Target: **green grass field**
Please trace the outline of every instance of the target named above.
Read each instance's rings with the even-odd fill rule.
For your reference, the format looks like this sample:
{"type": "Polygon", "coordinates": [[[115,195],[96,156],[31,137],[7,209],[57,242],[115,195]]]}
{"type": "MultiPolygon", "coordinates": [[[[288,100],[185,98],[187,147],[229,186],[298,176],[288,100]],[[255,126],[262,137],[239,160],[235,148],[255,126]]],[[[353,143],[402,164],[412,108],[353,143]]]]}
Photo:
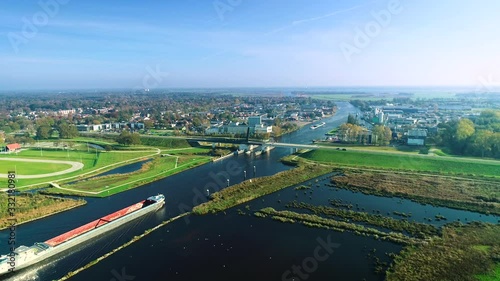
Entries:
{"type": "Polygon", "coordinates": [[[209,162],[212,157],[204,156],[186,155],[188,156],[172,157],[157,157],[151,162],[143,165],[143,167],[140,171],[124,174],[103,176],[81,181],[75,184],[67,185],[61,185],[62,189],[57,189],[53,188],[46,191],[49,193],[75,195],[91,196],[96,197],[106,197],[133,188],[140,186],[145,184],[191,168],[209,162]]]}
{"type": "MultiPolygon", "coordinates": [[[[136,158],[145,158],[146,156],[154,154],[157,151],[153,150],[140,152],[128,152],[124,151],[116,152],[111,152],[87,151],[87,149],[81,150],[72,150],[68,151],[56,150],[45,150],[41,151],[36,149],[35,150],[29,149],[31,150],[24,150],[17,154],[12,154],[0,155],[0,157],[42,159],[57,160],[81,162],[85,165],[81,171],[77,171],[62,175],[50,177],[46,177],[37,179],[18,179],[17,187],[23,189],[23,187],[55,181],[56,181],[70,177],[75,177],[84,173],[88,173],[112,164],[116,164],[123,161],[127,161],[136,158]]],[[[41,163],[31,163],[32,167],[39,167],[41,163]]],[[[111,167],[98,171],[103,172],[117,166],[112,166],[111,167]]]]}
{"type": "Polygon", "coordinates": [[[337,147],[349,149],[354,150],[367,151],[379,151],[386,152],[403,153],[407,153],[418,154],[420,149],[419,147],[401,146],[393,147],[395,146],[383,146],[361,145],[357,144],[335,143],[330,143],[328,142],[322,143],[321,142],[316,144],[326,147],[337,147]]]}
{"type": "Polygon", "coordinates": [[[61,141],[67,141],[83,143],[84,145],[87,143],[96,144],[101,146],[110,145],[116,145],[117,143],[111,140],[101,139],[92,138],[84,137],[76,137],[78,138],[68,139],[61,139],[61,141]]]}
{"type": "Polygon", "coordinates": [[[208,154],[211,150],[211,148],[197,147],[191,147],[193,148],[177,149],[168,149],[162,150],[162,154],[178,155],[179,154],[208,154]]]}
{"type": "Polygon", "coordinates": [[[343,166],[353,166],[386,169],[397,169],[424,172],[435,172],[449,174],[481,175],[493,177],[500,177],[500,160],[497,164],[493,163],[470,162],[463,158],[454,159],[406,154],[374,153],[363,151],[347,150],[349,151],[324,150],[320,150],[309,151],[299,156],[310,160],[335,164],[343,166]]]}
{"type": "Polygon", "coordinates": [[[496,281],[500,280],[500,263],[497,263],[495,269],[491,272],[489,274],[477,275],[476,278],[480,281],[496,281]]]}
{"type": "Polygon", "coordinates": [[[103,152],[100,153],[97,161],[95,165],[99,167],[114,164],[118,162],[125,161],[136,158],[140,157],[144,157],[146,155],[150,155],[155,153],[156,151],[152,150],[148,152],[123,152],[119,151],[103,152]]]}
{"type": "Polygon", "coordinates": [[[50,163],[37,163],[33,162],[13,161],[0,161],[0,173],[4,173],[9,170],[14,171],[19,175],[36,175],[49,173],[61,171],[66,170],[72,166],[68,164],[50,163]]]}

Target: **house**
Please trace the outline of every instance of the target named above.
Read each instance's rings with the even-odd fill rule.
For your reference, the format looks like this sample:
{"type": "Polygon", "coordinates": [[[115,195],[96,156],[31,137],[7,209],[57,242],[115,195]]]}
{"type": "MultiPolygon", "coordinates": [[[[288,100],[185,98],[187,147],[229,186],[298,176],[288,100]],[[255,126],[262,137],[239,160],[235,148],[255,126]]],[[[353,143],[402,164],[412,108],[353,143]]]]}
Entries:
{"type": "Polygon", "coordinates": [[[6,145],[6,151],[9,152],[15,152],[20,150],[21,149],[21,145],[17,143],[12,143],[14,144],[10,144],[6,145]]]}
{"type": "Polygon", "coordinates": [[[423,145],[425,144],[425,140],[427,136],[427,131],[422,129],[412,129],[414,130],[409,130],[407,135],[408,137],[407,144],[410,145],[423,145]]]}

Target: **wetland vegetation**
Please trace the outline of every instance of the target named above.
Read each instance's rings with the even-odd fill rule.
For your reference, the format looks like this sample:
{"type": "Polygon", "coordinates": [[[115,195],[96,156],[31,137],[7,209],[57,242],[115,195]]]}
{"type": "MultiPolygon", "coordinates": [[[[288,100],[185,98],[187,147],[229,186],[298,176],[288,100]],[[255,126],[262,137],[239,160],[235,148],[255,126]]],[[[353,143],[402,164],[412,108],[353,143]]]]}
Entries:
{"type": "Polygon", "coordinates": [[[342,172],[332,177],[332,182],[335,186],[365,193],[383,196],[393,196],[407,198],[423,203],[490,214],[500,215],[500,189],[498,189],[500,182],[493,180],[459,178],[420,174],[415,174],[399,172],[391,172],[355,169],[344,169],[342,172]]]}
{"type": "Polygon", "coordinates": [[[267,207],[260,210],[255,213],[256,216],[265,218],[269,216],[273,219],[278,221],[290,223],[300,223],[306,226],[310,227],[325,228],[341,232],[350,231],[357,235],[371,236],[377,239],[388,241],[400,244],[417,244],[424,243],[423,239],[416,238],[407,236],[399,232],[385,232],[375,228],[367,227],[362,225],[330,218],[326,218],[312,214],[307,214],[289,211],[278,211],[271,207],[267,207]]]}
{"type": "Polygon", "coordinates": [[[213,213],[225,210],[229,208],[271,193],[295,184],[297,184],[327,173],[331,172],[331,168],[327,166],[316,164],[303,164],[291,170],[284,171],[271,176],[250,179],[212,194],[209,201],[194,207],[192,212],[200,215],[209,213],[213,213]]]}
{"type": "Polygon", "coordinates": [[[443,234],[441,238],[432,240],[426,244],[422,244],[416,247],[412,246],[407,247],[397,256],[387,273],[386,281],[417,281],[438,280],[447,281],[468,280],[472,281],[476,280],[499,280],[500,276],[499,272],[500,262],[500,225],[495,225],[475,222],[467,225],[454,224],[443,228],[443,234]]]}
{"type": "Polygon", "coordinates": [[[15,219],[17,225],[23,223],[36,219],[74,208],[85,204],[87,201],[67,198],[62,198],[37,194],[26,193],[16,195],[11,198],[15,198],[15,207],[12,212],[13,216],[10,216],[8,205],[9,200],[7,199],[8,195],[7,193],[0,193],[0,229],[6,228],[11,225],[11,221],[8,219],[15,219]]]}
{"type": "Polygon", "coordinates": [[[324,206],[317,206],[301,202],[294,201],[286,205],[290,208],[307,210],[312,212],[316,215],[323,215],[345,221],[353,221],[360,222],[396,231],[406,232],[412,236],[419,238],[426,238],[439,235],[439,230],[435,227],[431,225],[422,223],[412,222],[402,219],[401,220],[383,216],[379,214],[372,214],[365,212],[358,212],[350,210],[344,210],[336,208],[324,206]]]}

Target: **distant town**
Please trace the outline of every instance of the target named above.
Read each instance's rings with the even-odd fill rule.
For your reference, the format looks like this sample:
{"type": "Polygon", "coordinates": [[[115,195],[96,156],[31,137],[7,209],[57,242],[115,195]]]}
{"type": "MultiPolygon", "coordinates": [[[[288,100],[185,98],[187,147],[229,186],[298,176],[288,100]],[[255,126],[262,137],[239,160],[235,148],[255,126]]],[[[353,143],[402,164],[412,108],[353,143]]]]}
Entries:
{"type": "MultiPolygon", "coordinates": [[[[4,151],[12,150],[7,144],[33,145],[37,141],[53,138],[64,139],[74,138],[82,134],[117,134],[125,132],[148,135],[171,136],[192,136],[247,137],[266,140],[295,130],[305,125],[334,114],[336,110],[335,93],[293,92],[287,95],[273,94],[239,94],[213,93],[148,91],[130,94],[114,92],[90,93],[64,93],[35,96],[27,94],[17,95],[14,100],[7,94],[0,108],[0,136],[4,144],[4,151]]],[[[457,94],[448,98],[417,99],[410,93],[377,96],[353,93],[349,101],[359,110],[350,114],[346,123],[333,130],[323,139],[313,141],[353,143],[373,145],[397,145],[424,146],[428,144],[450,145],[453,140],[443,140],[447,125],[460,120],[470,120],[479,129],[485,129],[494,143],[498,134],[497,124],[490,119],[495,116],[494,109],[500,107],[497,95],[457,94]]],[[[473,145],[456,153],[482,155],[486,152],[492,156],[496,155],[496,147],[478,148],[471,152],[473,145]]]]}
{"type": "Polygon", "coordinates": [[[114,133],[126,130],[143,134],[244,136],[248,133],[259,138],[268,138],[272,135],[277,136],[295,129],[303,122],[310,122],[335,113],[335,102],[316,100],[300,96],[281,97],[277,96],[234,96],[222,94],[201,94],[195,93],[157,94],[150,92],[142,95],[125,95],[116,93],[104,94],[75,94],[79,97],[74,99],[74,94],[47,95],[41,98],[27,95],[10,99],[7,95],[6,100],[1,106],[0,132],[5,142],[31,143],[37,139],[47,139],[51,137],[71,138],[85,132],[102,133],[114,133]]]}

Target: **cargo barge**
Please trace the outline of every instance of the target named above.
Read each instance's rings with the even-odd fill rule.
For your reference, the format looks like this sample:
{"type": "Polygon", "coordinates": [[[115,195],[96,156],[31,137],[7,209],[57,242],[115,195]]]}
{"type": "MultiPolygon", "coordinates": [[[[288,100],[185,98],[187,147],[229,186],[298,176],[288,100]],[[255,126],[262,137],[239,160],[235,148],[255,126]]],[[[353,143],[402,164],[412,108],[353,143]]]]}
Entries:
{"type": "Polygon", "coordinates": [[[98,219],[43,242],[36,242],[32,247],[20,246],[8,254],[0,256],[0,275],[19,270],[39,262],[64,251],[126,223],[132,220],[159,209],[164,205],[165,201],[164,195],[160,194],[148,198],[130,206],[98,219]]]}

